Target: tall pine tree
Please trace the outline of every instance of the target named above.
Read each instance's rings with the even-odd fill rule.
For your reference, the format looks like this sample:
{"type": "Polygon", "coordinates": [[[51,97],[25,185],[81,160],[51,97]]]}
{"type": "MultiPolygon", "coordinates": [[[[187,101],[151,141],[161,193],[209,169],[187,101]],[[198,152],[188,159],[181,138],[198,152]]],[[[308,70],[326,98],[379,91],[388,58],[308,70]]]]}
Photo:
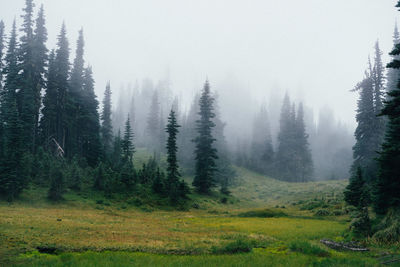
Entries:
{"type": "Polygon", "coordinates": [[[196,162],[195,169],[195,175],[193,183],[198,192],[205,194],[210,192],[211,188],[216,185],[214,177],[216,169],[217,150],[213,146],[215,139],[212,134],[213,127],[215,127],[215,124],[212,119],[215,117],[213,105],[214,99],[211,95],[209,82],[206,80],[199,102],[200,109],[199,113],[200,117],[196,122],[196,128],[198,136],[194,140],[196,145],[195,152],[195,158],[196,162]]]}
{"type": "Polygon", "coordinates": [[[376,125],[376,110],[374,104],[374,86],[373,71],[371,63],[369,61],[369,68],[365,73],[365,78],[356,86],[354,90],[359,92],[360,96],[359,97],[356,119],[357,123],[357,127],[355,131],[355,136],[356,142],[353,148],[353,157],[354,161],[352,167],[353,177],[358,167],[361,167],[365,173],[365,178],[367,182],[373,181],[376,179],[377,169],[377,164],[375,159],[378,155],[377,153],[376,140],[377,134],[376,136],[374,125],[376,125]]]}
{"type": "Polygon", "coordinates": [[[23,154],[23,145],[21,137],[21,133],[22,127],[17,106],[17,90],[19,86],[18,81],[18,74],[19,70],[18,65],[17,37],[16,32],[16,25],[14,19],[7,52],[5,58],[5,65],[3,71],[5,78],[4,90],[1,96],[1,116],[4,127],[4,155],[0,162],[0,193],[11,201],[18,196],[26,185],[24,176],[21,172],[21,161],[23,154]]]}
{"type": "Polygon", "coordinates": [[[181,176],[179,171],[179,167],[177,159],[177,153],[178,149],[177,144],[177,133],[178,135],[180,125],[177,122],[175,111],[171,109],[168,119],[168,123],[165,130],[168,134],[166,149],[167,149],[167,172],[166,189],[168,196],[173,204],[177,203],[180,198],[185,196],[185,192],[180,192],[180,184],[183,182],[179,180],[181,176]]]}
{"type": "MultiPolygon", "coordinates": [[[[383,145],[378,160],[379,169],[374,206],[376,212],[381,214],[386,212],[391,207],[399,207],[400,203],[400,119],[400,82],[398,82],[396,88],[388,92],[389,98],[385,103],[381,114],[387,117],[387,129],[383,145]]],[[[388,65],[389,68],[398,69],[400,68],[400,60],[395,58],[388,65]]],[[[400,45],[396,44],[395,49],[389,54],[394,57],[395,57],[400,55],[400,45]]],[[[398,1],[396,7],[400,8],[400,1],[398,1]]]]}
{"type": "Polygon", "coordinates": [[[135,149],[133,142],[133,134],[130,122],[130,117],[128,113],[127,119],[125,123],[125,128],[124,135],[121,146],[122,148],[123,159],[126,161],[131,162],[132,162],[133,156],[135,149]]]}
{"type": "Polygon", "coordinates": [[[111,94],[112,94],[110,86],[110,82],[108,82],[106,86],[106,89],[104,93],[104,97],[102,103],[103,107],[101,115],[101,119],[102,123],[101,128],[101,138],[105,154],[108,155],[111,153],[113,138],[113,132],[111,116],[112,105],[111,100],[111,94]]]}

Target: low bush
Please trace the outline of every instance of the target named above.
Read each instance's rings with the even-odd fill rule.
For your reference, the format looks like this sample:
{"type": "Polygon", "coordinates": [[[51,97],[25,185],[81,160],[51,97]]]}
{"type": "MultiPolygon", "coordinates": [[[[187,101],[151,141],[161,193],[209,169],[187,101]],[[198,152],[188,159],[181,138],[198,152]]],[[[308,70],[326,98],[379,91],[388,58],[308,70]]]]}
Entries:
{"type": "Polygon", "coordinates": [[[250,252],[254,247],[255,243],[254,241],[243,238],[238,238],[238,239],[223,246],[219,247],[212,247],[212,253],[217,254],[228,254],[245,253],[250,252]]]}
{"type": "Polygon", "coordinates": [[[262,218],[281,217],[285,217],[288,215],[282,211],[278,210],[268,209],[264,209],[262,210],[255,210],[244,212],[237,215],[240,217],[257,217],[262,218]]]}
{"type": "Polygon", "coordinates": [[[323,249],[318,246],[310,244],[309,242],[305,241],[295,240],[297,241],[293,241],[289,244],[289,248],[291,251],[298,252],[308,255],[313,255],[321,257],[324,257],[329,256],[329,252],[323,249]]]}
{"type": "Polygon", "coordinates": [[[328,216],[332,214],[328,211],[330,210],[324,209],[320,209],[316,211],[314,215],[317,216],[328,216]]]}

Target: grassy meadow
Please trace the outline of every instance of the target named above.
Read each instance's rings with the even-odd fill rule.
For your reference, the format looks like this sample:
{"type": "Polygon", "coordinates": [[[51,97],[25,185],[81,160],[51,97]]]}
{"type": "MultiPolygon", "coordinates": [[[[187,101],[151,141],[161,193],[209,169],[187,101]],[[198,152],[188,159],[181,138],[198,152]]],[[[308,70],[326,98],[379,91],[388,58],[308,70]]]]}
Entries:
{"type": "Polygon", "coordinates": [[[298,184],[281,182],[238,168],[238,177],[236,185],[232,189],[232,196],[222,202],[222,196],[217,193],[209,197],[203,197],[195,194],[191,195],[190,209],[184,211],[168,210],[138,201],[130,203],[116,199],[107,199],[95,193],[67,193],[63,202],[52,204],[45,199],[46,193],[44,189],[33,188],[26,191],[20,200],[13,203],[0,202],[0,265],[9,266],[270,266],[378,266],[382,253],[394,251],[397,247],[382,248],[374,244],[367,244],[372,249],[368,252],[340,252],[332,250],[320,244],[319,239],[327,238],[339,241],[348,238],[347,230],[350,219],[341,200],[341,193],[347,181],[333,181],[302,183],[298,184]],[[36,198],[33,202],[26,200],[36,198]]]}

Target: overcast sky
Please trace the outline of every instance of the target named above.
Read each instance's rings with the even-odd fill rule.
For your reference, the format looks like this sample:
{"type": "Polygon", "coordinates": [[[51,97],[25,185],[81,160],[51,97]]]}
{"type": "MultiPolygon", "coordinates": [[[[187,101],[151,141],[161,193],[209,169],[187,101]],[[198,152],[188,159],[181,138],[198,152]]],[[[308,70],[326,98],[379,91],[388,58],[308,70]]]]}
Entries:
{"type": "MultiPolygon", "coordinates": [[[[294,96],[304,95],[302,99],[316,111],[323,105],[330,105],[341,120],[354,125],[354,113],[357,95],[349,92],[363,76],[368,55],[373,53],[374,42],[378,39],[385,54],[384,59],[388,60],[387,53],[391,49],[393,29],[398,13],[394,7],[396,0],[181,0],[35,0],[37,10],[40,4],[44,5],[49,35],[48,48],[54,48],[61,23],[65,21],[72,50],[74,51],[78,30],[83,26],[86,44],[85,58],[93,67],[96,83],[96,90],[101,99],[106,82],[110,79],[115,92],[124,83],[140,81],[144,78],[151,78],[156,81],[165,77],[169,69],[173,90],[189,100],[195,90],[199,90],[207,76],[214,88],[229,75],[233,75],[244,84],[254,98],[267,101],[271,90],[289,91],[294,96]]],[[[4,20],[8,33],[14,16],[20,25],[24,0],[0,0],[0,19],[4,20]]]]}

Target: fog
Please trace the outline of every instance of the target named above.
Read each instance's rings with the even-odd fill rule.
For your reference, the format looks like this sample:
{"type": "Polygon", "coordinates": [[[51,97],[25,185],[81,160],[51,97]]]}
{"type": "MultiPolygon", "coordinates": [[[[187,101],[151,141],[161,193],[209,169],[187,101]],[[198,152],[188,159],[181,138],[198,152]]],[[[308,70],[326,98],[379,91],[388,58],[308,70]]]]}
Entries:
{"type": "MultiPolygon", "coordinates": [[[[111,82],[114,110],[121,110],[122,88],[143,90],[151,79],[155,87],[159,84],[166,84],[173,97],[178,96],[182,113],[189,112],[194,95],[200,91],[205,80],[209,79],[212,91],[218,91],[222,120],[227,122],[225,134],[232,145],[247,136],[251,136],[253,117],[263,103],[268,107],[274,146],[279,125],[279,115],[283,97],[287,92],[295,103],[304,102],[307,130],[312,137],[313,131],[317,132],[319,114],[328,114],[326,123],[340,126],[350,139],[355,126],[356,93],[349,92],[362,77],[369,53],[373,54],[374,43],[379,40],[385,63],[389,61],[387,54],[392,47],[392,32],[396,19],[395,1],[369,0],[308,0],[302,1],[292,0],[242,1],[222,0],[186,1],[182,0],[160,1],[97,0],[93,1],[65,0],[35,0],[36,7],[44,5],[49,36],[48,47],[53,49],[62,21],[66,23],[73,59],[78,30],[83,27],[85,39],[85,59],[93,68],[97,94],[101,100],[107,81],[111,82]]],[[[25,0],[0,0],[0,16],[4,21],[8,33],[15,14],[20,14],[25,0]]],[[[345,142],[347,149],[351,149],[351,140],[345,142]]],[[[310,140],[311,148],[318,141],[310,140]]],[[[18,26],[22,20],[16,16],[18,26]]],[[[147,112],[140,109],[137,114],[147,112]]],[[[146,106],[145,102],[136,106],[146,106]]]]}

